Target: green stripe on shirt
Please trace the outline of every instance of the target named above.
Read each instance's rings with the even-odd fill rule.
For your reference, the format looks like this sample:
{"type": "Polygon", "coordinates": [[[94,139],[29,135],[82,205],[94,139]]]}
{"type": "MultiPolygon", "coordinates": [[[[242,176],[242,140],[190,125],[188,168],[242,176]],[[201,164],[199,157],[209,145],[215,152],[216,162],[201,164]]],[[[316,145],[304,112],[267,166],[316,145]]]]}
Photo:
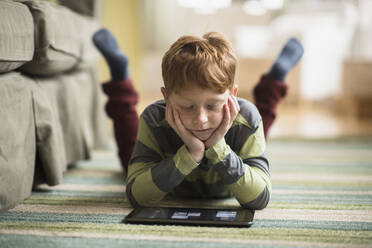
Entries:
{"type": "Polygon", "coordinates": [[[239,156],[243,159],[262,156],[266,148],[266,144],[264,134],[263,128],[263,124],[262,120],[259,124],[258,128],[255,133],[248,138],[241,149],[239,153],[239,156]]]}
{"type": "Polygon", "coordinates": [[[139,123],[139,130],[141,130],[141,132],[138,132],[137,139],[138,140],[143,144],[149,148],[157,152],[160,156],[164,157],[156,140],[147,124],[143,118],[141,116],[139,123]]]}

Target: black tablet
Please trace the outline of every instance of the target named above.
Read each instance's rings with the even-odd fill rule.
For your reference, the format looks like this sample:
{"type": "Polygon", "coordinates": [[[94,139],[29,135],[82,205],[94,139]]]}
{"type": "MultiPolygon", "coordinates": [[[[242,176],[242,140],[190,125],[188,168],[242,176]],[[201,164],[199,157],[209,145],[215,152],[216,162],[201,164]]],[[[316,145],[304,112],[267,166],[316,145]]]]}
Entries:
{"type": "Polygon", "coordinates": [[[194,208],[176,208],[154,207],[140,207],[133,210],[130,214],[126,216],[123,222],[125,223],[138,224],[151,224],[174,225],[194,225],[201,226],[244,227],[250,227],[253,223],[254,211],[246,209],[216,209],[194,208]]]}

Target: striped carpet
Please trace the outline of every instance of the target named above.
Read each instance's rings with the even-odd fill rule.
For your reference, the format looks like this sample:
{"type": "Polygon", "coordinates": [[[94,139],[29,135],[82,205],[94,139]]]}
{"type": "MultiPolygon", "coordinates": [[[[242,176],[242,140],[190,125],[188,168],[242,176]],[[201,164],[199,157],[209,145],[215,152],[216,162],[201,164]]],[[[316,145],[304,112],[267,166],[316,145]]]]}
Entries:
{"type": "MultiPolygon", "coordinates": [[[[81,162],[65,174],[64,183],[55,187],[41,186],[24,203],[9,211],[0,214],[0,247],[137,247],[272,247],[372,247],[372,139],[307,140],[272,140],[268,145],[268,155],[271,161],[271,172],[273,184],[273,190],[271,202],[265,210],[256,212],[254,224],[251,228],[234,228],[126,225],[121,222],[131,209],[125,196],[123,182],[118,161],[114,153],[97,151],[91,161],[81,162]]],[[[238,207],[237,202],[233,199],[198,202],[199,206],[212,207],[238,207]]],[[[195,206],[196,202],[192,200],[179,200],[165,199],[161,205],[176,206],[195,206]]]]}

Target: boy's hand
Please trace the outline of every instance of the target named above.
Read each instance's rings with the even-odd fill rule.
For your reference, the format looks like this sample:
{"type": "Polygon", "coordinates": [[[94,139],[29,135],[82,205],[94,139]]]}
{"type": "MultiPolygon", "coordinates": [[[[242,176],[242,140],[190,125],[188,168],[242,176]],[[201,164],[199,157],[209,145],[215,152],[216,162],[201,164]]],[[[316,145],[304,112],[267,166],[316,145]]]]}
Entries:
{"type": "Polygon", "coordinates": [[[185,144],[191,156],[195,162],[200,162],[202,159],[204,155],[205,147],[204,143],[185,128],[180,118],[179,112],[169,103],[168,103],[166,107],[166,119],[167,121],[170,125],[180,137],[185,144]]]}
{"type": "Polygon", "coordinates": [[[205,149],[206,149],[212,146],[222,139],[226,134],[238,114],[240,110],[240,107],[238,103],[237,99],[234,95],[230,95],[228,99],[227,103],[224,104],[224,116],[222,121],[220,125],[214,132],[209,139],[205,141],[205,149]]]}

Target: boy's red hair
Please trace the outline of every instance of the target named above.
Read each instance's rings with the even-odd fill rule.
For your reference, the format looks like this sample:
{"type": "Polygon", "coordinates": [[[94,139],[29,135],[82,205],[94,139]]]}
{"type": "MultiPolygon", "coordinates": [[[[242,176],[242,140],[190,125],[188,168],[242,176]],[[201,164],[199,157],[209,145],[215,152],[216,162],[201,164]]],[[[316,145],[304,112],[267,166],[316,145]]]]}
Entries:
{"type": "Polygon", "coordinates": [[[234,84],[234,80],[237,60],[231,45],[222,34],[215,32],[208,32],[201,37],[193,36],[181,36],[176,42],[172,44],[170,48],[163,57],[162,62],[162,74],[165,88],[168,95],[175,91],[186,88],[190,84],[197,84],[200,88],[216,90],[219,93],[223,93],[228,89],[232,90],[234,84]]]}

